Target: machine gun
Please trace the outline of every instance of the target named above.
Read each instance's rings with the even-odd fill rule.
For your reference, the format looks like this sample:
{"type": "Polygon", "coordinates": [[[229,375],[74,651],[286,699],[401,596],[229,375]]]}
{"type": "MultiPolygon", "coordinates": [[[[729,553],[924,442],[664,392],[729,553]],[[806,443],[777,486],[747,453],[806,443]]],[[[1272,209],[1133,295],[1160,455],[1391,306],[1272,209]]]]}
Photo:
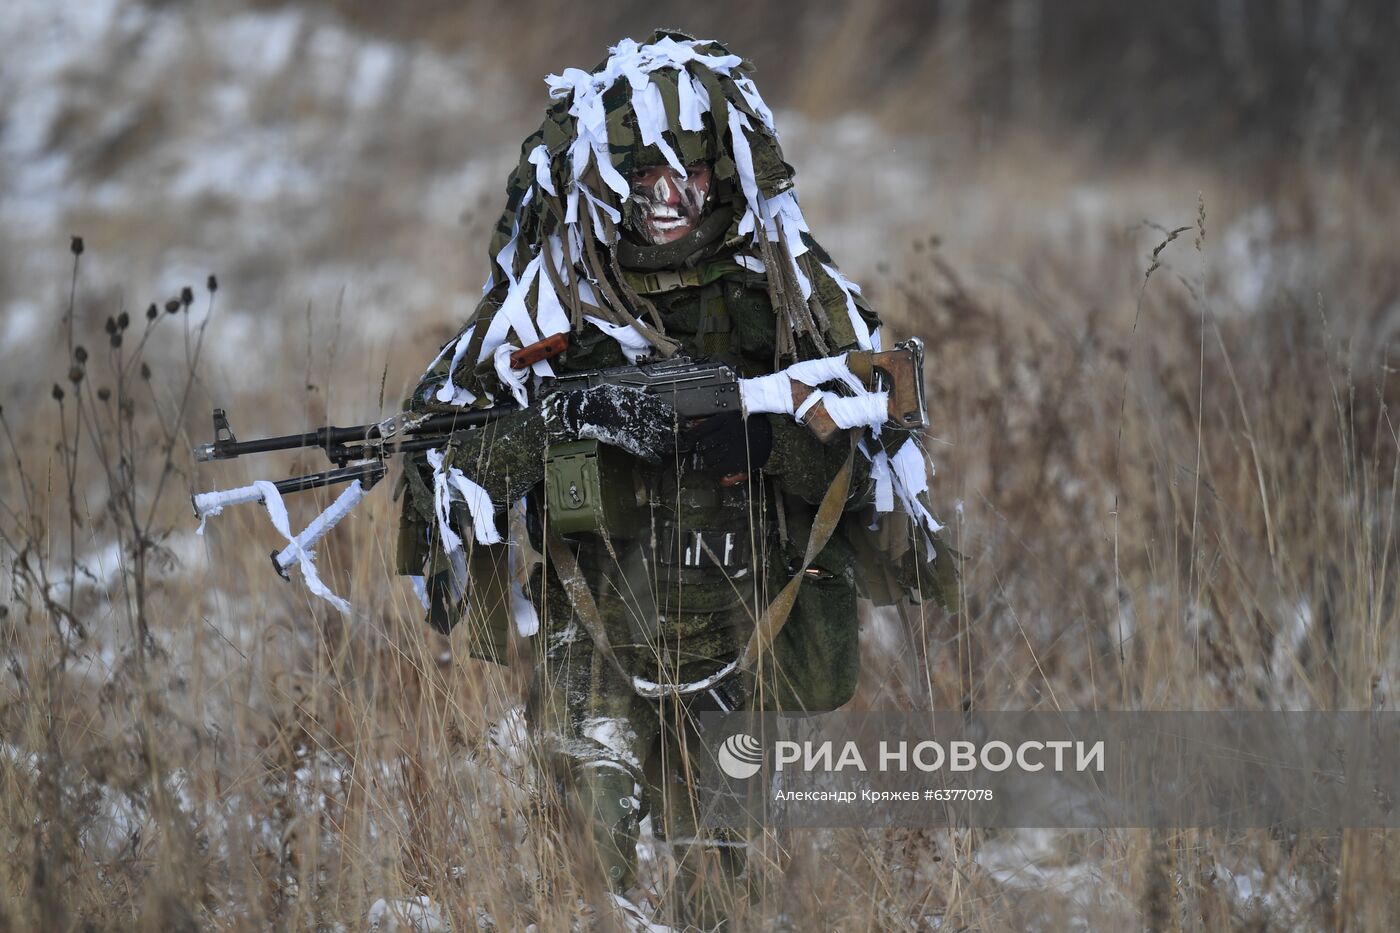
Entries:
{"type": "MultiPolygon", "coordinates": [[[[927,425],[922,373],[923,344],[914,337],[887,351],[852,351],[840,357],[794,364],[789,382],[767,384],[766,406],[755,407],[745,390],[765,381],[774,375],[745,381],[726,363],[681,357],[593,371],[567,373],[543,381],[536,398],[606,385],[636,388],[669,402],[682,423],[730,411],[796,411],[819,437],[829,440],[842,426],[829,409],[839,409],[839,397],[820,393],[813,383],[827,382],[836,371],[849,391],[864,391],[869,400],[887,396],[887,409],[874,415],[900,428],[919,429],[927,425]]],[[[320,449],[337,469],[229,490],[195,494],[191,502],[200,521],[230,505],[267,500],[270,486],[280,495],[345,483],[353,486],[297,536],[286,534],[290,544],[272,558],[281,575],[386,475],[388,458],[396,454],[442,448],[459,432],[471,430],[519,409],[514,403],[439,413],[403,413],[377,423],[345,427],[326,426],[304,433],[241,441],[234,435],[225,408],[213,411],[214,441],[193,448],[195,461],[208,462],[282,450],[320,449]]],[[[580,530],[592,522],[600,483],[597,461],[571,454],[570,478],[561,481],[564,491],[551,496],[563,531],[576,524],[580,530]],[[568,512],[579,512],[571,523],[568,512]]],[[[518,371],[567,349],[567,336],[559,334],[511,353],[511,366],[518,371]]]]}
{"type": "MultiPolygon", "coordinates": [[[[274,484],[281,494],[293,493],[358,480],[368,489],[384,477],[390,455],[442,447],[455,432],[470,430],[518,409],[513,403],[478,409],[461,409],[446,413],[400,414],[380,422],[348,427],[325,426],[303,433],[240,441],[234,434],[224,408],[213,409],[214,441],[193,448],[194,460],[204,462],[236,459],[247,455],[295,449],[320,449],[338,469],[285,479],[274,484]]],[[[682,422],[741,409],[740,378],[729,365],[718,362],[675,357],[668,360],[564,375],[544,381],[539,397],[605,385],[638,388],[669,402],[682,422]]],[[[870,391],[888,391],[890,424],[918,430],[927,424],[922,374],[923,343],[913,337],[888,351],[851,351],[844,360],[852,374],[870,391]]],[[[568,344],[561,334],[511,354],[512,368],[522,369],[536,361],[559,355],[568,344]]],[[[806,421],[824,441],[840,429],[818,405],[806,421]]],[[[792,384],[794,406],[800,408],[814,389],[796,380],[792,384]]]]}

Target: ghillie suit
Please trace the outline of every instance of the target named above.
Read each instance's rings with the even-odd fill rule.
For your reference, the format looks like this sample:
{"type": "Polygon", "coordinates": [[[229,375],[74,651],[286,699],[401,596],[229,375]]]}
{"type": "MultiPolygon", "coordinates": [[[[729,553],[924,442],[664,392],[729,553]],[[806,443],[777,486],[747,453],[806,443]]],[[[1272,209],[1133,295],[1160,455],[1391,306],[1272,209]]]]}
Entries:
{"type": "Polygon", "coordinates": [[[408,471],[399,552],[401,572],[419,577],[431,624],[444,631],[464,620],[474,655],[500,660],[512,619],[519,634],[533,636],[537,668],[528,713],[537,738],[574,785],[594,821],[610,880],[620,889],[630,883],[638,820],[649,807],[666,811],[656,825],[676,844],[701,838],[685,818],[686,791],[675,759],[688,713],[707,708],[835,709],[852,697],[859,668],[856,602],[859,593],[886,605],[906,593],[946,605],[953,597],[953,567],[925,501],[925,462],[917,440],[875,418],[825,445],[793,417],[791,401],[747,407],[749,418],[710,418],[708,427],[676,425],[642,398],[595,392],[551,406],[528,406],[540,378],[677,355],[724,361],[745,377],[766,377],[794,363],[879,345],[879,319],[807,230],[770,112],[749,76],[751,66],[716,43],[658,31],[643,46],[626,39],[591,73],[575,69],[547,78],[553,100],[541,128],[524,142],[490,249],[491,273],[481,303],[463,331],[441,351],[406,406],[415,411],[482,407],[515,398],[522,410],[467,434],[460,444],[426,454],[408,471]],[[545,464],[581,438],[636,506],[615,526],[562,535],[551,526],[545,464]],[[628,178],[657,165],[681,175],[712,167],[707,209],[693,229],[668,244],[637,237],[639,201],[628,178]],[[819,504],[838,479],[849,482],[844,518],[804,573],[791,614],[751,674],[735,670],[735,661],[769,602],[800,568],[819,504]],[[545,556],[523,589],[500,515],[505,508],[521,508],[534,549],[545,556]],[[509,353],[558,332],[570,335],[566,353],[521,372],[508,366],[509,353]],[[877,538],[897,542],[897,561],[876,550],[877,538]]]}

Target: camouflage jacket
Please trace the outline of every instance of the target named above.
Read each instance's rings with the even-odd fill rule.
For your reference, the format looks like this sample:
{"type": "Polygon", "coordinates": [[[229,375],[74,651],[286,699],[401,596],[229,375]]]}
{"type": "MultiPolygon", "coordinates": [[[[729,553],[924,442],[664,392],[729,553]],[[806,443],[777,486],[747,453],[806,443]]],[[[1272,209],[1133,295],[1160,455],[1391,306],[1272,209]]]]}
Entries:
{"type": "MultiPolygon", "coordinates": [[[[670,337],[691,357],[724,360],[744,376],[762,375],[776,369],[775,320],[765,277],[735,262],[735,238],[711,236],[714,242],[697,250],[687,243],[675,249],[620,246],[620,272],[628,288],[655,305],[670,337]],[[692,251],[677,263],[675,254],[686,248],[692,251]]],[[[874,532],[868,461],[856,455],[851,497],[839,531],[861,563],[856,582],[862,595],[886,605],[906,594],[950,606],[955,596],[951,559],[921,561],[911,546],[908,521],[900,511],[880,516],[881,532],[874,532]]],[[[453,464],[486,489],[498,507],[527,495],[541,479],[546,440],[543,420],[535,409],[525,409],[477,431],[452,453],[453,464]]],[[[784,510],[775,526],[794,529],[810,527],[811,514],[847,457],[846,437],[826,445],[786,415],[767,415],[773,431],[773,451],[762,471],[773,493],[767,508],[784,510]]],[[[751,518],[746,485],[726,490],[710,477],[664,469],[650,470],[635,462],[653,488],[654,501],[668,504],[665,519],[685,528],[744,528],[751,518]]],[[[420,454],[406,476],[399,551],[400,573],[432,575],[447,568],[441,550],[433,544],[431,482],[420,454]]],[[[585,326],[554,365],[558,371],[583,371],[622,365],[628,362],[617,342],[597,328],[585,326]]],[[[452,379],[477,393],[505,398],[489,360],[479,367],[460,367],[452,379]]],[[[425,376],[405,407],[421,411],[445,407],[430,399],[447,374],[450,361],[443,358],[425,376]]],[[[500,307],[500,288],[485,296],[474,319],[479,334],[500,307]]],[[[905,440],[906,432],[887,429],[881,439],[891,452],[905,440]]],[[[822,355],[810,342],[799,338],[798,355],[803,359],[822,355]]],[[[860,311],[872,330],[880,325],[877,317],[862,300],[860,311]]],[[[840,295],[827,296],[834,307],[840,295]]]]}

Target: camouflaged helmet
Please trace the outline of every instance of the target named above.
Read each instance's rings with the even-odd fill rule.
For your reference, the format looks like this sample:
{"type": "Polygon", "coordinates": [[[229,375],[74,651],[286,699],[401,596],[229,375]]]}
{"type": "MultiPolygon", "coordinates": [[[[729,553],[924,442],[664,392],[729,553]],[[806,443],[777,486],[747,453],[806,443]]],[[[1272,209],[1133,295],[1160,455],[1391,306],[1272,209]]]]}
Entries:
{"type": "MultiPolygon", "coordinates": [[[[540,128],[525,140],[507,185],[507,203],[490,244],[491,271],[481,312],[443,353],[450,355],[450,368],[480,365],[507,343],[521,347],[556,333],[579,332],[588,324],[603,329],[635,357],[637,349],[665,357],[677,350],[653,304],[631,289],[620,269],[616,245],[633,207],[628,175],[638,168],[666,164],[683,173],[687,164],[707,160],[714,168],[713,197],[729,209],[719,213],[730,225],[721,242],[733,245],[735,262],[765,278],[775,315],[778,358],[796,359],[797,338],[807,336],[820,354],[841,346],[871,347],[871,335],[862,318],[859,289],[842,276],[810,235],[794,189],[792,168],[784,162],[772,114],[751,78],[752,66],[719,43],[660,30],[641,43],[623,39],[593,71],[571,68],[545,78],[553,101],[540,128]]],[[[436,400],[455,405],[475,403],[476,395],[447,381],[436,400]]],[[[535,365],[535,375],[548,376],[553,371],[546,360],[535,365]]]]}
{"type": "MultiPolygon", "coordinates": [[[[730,191],[740,191],[731,130],[730,107],[738,109],[747,123],[745,159],[751,164],[757,189],[769,199],[793,187],[793,169],[784,162],[771,115],[751,79],[752,65],[717,42],[697,40],[680,32],[660,29],[641,45],[625,39],[591,73],[572,68],[546,79],[556,102],[548,109],[542,127],[522,144],[521,159],[507,184],[508,204],[490,248],[493,261],[516,232],[537,229],[523,214],[547,214],[547,205],[524,200],[532,181],[539,182],[547,158],[549,178],[555,190],[566,190],[579,167],[572,152],[589,129],[587,120],[601,115],[605,130],[604,146],[595,146],[595,155],[606,155],[606,165],[622,180],[638,168],[669,164],[678,169],[698,161],[713,162],[716,180],[730,191]]],[[[626,192],[614,184],[589,185],[591,196],[625,213],[626,192]]]]}

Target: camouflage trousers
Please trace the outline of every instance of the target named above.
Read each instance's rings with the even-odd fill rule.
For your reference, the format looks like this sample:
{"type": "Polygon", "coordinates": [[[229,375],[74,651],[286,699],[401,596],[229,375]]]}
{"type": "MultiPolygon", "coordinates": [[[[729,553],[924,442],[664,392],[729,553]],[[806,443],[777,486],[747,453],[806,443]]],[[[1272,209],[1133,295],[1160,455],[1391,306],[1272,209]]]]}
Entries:
{"type": "MultiPolygon", "coordinates": [[[[703,804],[687,779],[690,755],[700,752],[693,717],[701,711],[742,709],[751,690],[736,676],[694,695],[656,699],[637,695],[628,676],[597,648],[575,614],[558,579],[551,573],[547,587],[535,589],[542,627],[527,715],[535,747],[578,829],[585,826],[601,873],[613,890],[623,894],[638,882],[636,848],[643,818],[650,816],[654,835],[670,847],[678,875],[669,881],[667,902],[675,920],[710,928],[731,914],[745,860],[742,839],[705,828],[699,812],[703,804]]],[[[702,678],[736,657],[751,628],[749,608],[738,605],[727,582],[728,597],[697,584],[684,613],[653,599],[655,584],[646,582],[631,558],[623,557],[624,568],[589,567],[585,572],[617,657],[629,674],[674,682],[702,678]]]]}
{"type": "Polygon", "coordinates": [[[852,556],[840,542],[821,554],[762,676],[735,675],[693,695],[652,699],[635,693],[629,675],[664,684],[701,681],[737,656],[749,639],[754,618],[785,580],[790,557],[777,545],[751,565],[768,569],[765,587],[715,571],[660,574],[635,548],[607,560],[596,556],[604,550],[579,547],[580,561],[621,668],[596,648],[555,575],[537,572],[532,594],[543,621],[527,715],[537,750],[576,818],[587,823],[601,871],[615,891],[624,892],[637,880],[636,847],[642,818],[650,814],[654,834],[668,844],[677,864],[671,903],[677,919],[709,928],[731,913],[744,882],[745,846],[737,836],[705,827],[703,798],[690,780],[692,756],[712,753],[698,744],[696,714],[750,708],[833,708],[846,698],[829,693],[832,684],[853,684],[858,662],[852,556]]]}

